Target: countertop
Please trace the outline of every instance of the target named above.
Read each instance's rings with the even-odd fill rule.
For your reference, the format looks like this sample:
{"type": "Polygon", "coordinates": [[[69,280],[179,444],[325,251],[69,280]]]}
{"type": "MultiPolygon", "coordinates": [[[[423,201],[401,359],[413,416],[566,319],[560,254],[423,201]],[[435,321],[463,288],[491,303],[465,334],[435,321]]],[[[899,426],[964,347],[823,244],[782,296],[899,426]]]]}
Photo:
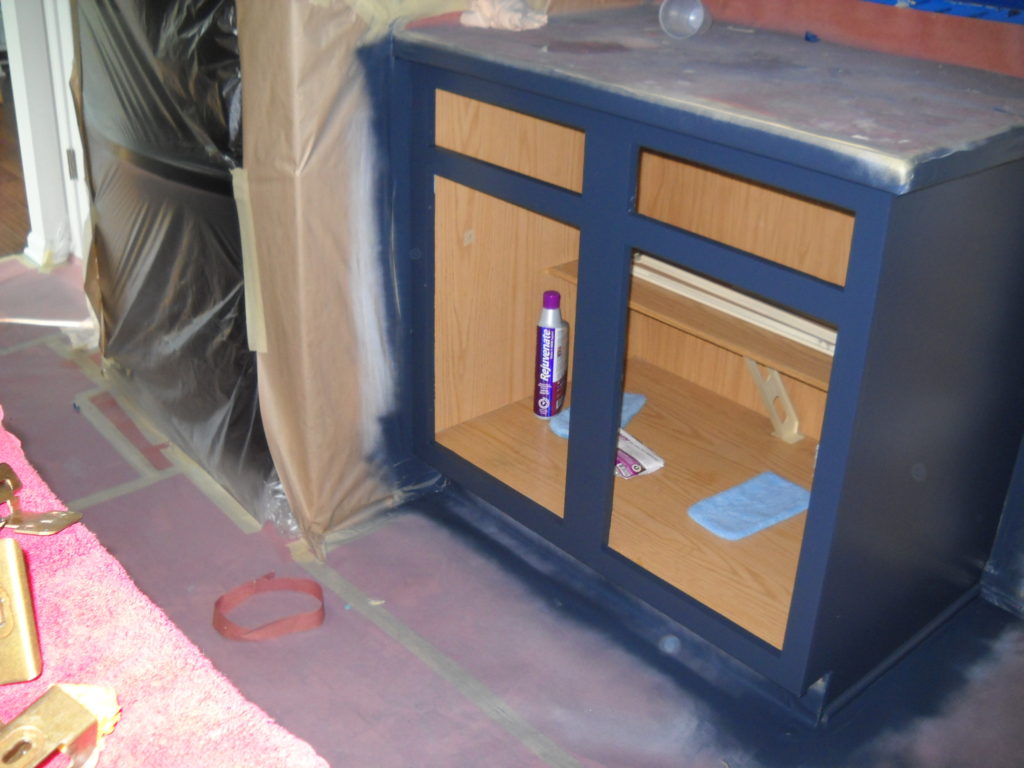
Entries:
{"type": "Polygon", "coordinates": [[[670,127],[686,116],[688,132],[757,153],[767,141],[787,149],[791,160],[844,178],[899,194],[950,178],[1024,157],[1024,80],[974,69],[877,53],[719,22],[704,34],[684,40],[669,39],[659,28],[656,5],[629,8],[552,17],[542,29],[514,32],[461,27],[457,15],[406,26],[395,33],[398,55],[455,68],[467,73],[498,72],[512,85],[550,94],[550,77],[574,86],[574,97],[587,106],[624,109],[633,101],[651,105],[639,118],[670,127]]]}

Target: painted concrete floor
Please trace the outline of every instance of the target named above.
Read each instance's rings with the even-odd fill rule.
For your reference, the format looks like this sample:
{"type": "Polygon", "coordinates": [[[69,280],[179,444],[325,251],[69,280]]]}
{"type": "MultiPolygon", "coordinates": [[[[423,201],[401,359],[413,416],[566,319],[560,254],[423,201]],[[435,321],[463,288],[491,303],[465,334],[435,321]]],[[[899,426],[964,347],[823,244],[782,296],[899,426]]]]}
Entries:
{"type": "MultiPolygon", "coordinates": [[[[1024,764],[1024,630],[1018,620],[982,602],[974,603],[821,729],[812,730],[716,673],[713,654],[699,674],[686,670],[617,625],[604,608],[542,575],[466,525],[449,509],[468,502],[437,494],[360,528],[319,562],[269,528],[262,528],[140,417],[118,428],[112,420],[133,408],[110,394],[95,354],[74,350],[58,329],[0,323],[0,395],[7,429],[22,438],[27,455],[47,481],[129,571],[138,584],[249,698],[316,749],[331,765],[380,768],[576,766],[618,768],[769,768],[773,766],[959,767],[1008,768],[1024,764]],[[326,623],[316,630],[260,643],[233,643],[216,634],[211,625],[212,604],[223,591],[269,572],[317,579],[326,590],[326,623]]],[[[33,315],[70,320],[85,313],[75,266],[44,275],[6,258],[0,261],[0,317],[33,315]]],[[[250,625],[285,609],[280,598],[254,602],[231,618],[250,625]]],[[[292,600],[287,610],[305,610],[308,606],[292,600]]]]}

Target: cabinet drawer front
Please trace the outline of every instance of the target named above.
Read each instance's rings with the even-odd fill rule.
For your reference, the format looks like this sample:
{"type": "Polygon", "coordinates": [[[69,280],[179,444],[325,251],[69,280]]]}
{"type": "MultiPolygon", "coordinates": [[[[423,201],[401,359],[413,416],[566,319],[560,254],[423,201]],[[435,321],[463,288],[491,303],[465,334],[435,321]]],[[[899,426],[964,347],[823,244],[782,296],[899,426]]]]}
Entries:
{"type": "Polygon", "coordinates": [[[636,212],[641,214],[839,285],[845,284],[854,220],[852,213],[725,173],[646,150],[641,152],[636,212]]]}
{"type": "Polygon", "coordinates": [[[584,133],[580,130],[437,89],[436,94],[435,145],[577,192],[581,192],[584,157],[584,133]]]}

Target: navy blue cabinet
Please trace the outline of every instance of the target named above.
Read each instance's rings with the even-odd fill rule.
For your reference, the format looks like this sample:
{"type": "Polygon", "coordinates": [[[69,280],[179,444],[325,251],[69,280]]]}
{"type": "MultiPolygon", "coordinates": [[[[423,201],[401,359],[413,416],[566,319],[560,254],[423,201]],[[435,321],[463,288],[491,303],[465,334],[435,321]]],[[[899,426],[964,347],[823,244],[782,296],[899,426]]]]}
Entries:
{"type": "Polygon", "coordinates": [[[541,31],[510,33],[436,25],[396,33],[394,90],[398,244],[413,273],[414,428],[417,451],[431,464],[567,552],[794,694],[835,707],[978,592],[1024,423],[1024,357],[1014,349],[1024,318],[1024,84],[1012,78],[871,54],[754,31],[722,28],[682,43],[662,37],[650,8],[558,18],[541,31]],[[531,413],[534,326],[543,290],[560,290],[572,337],[570,437],[559,437],[531,413]],[[722,538],[691,519],[689,507],[767,473],[810,491],[808,509],[738,540],[722,538]],[[626,429],[666,461],[659,471],[626,480],[614,474],[623,392],[645,395],[646,403],[626,429]]]}

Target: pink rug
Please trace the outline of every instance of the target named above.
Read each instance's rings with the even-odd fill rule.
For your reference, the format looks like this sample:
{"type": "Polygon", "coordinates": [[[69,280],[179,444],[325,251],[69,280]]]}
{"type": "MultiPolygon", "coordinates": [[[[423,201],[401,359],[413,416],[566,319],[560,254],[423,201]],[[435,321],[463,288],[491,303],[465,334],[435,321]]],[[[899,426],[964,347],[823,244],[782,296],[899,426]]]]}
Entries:
{"type": "MultiPolygon", "coordinates": [[[[269,716],[243,697],[157,606],[141,593],[118,562],[81,523],[55,535],[32,537],[0,529],[0,537],[14,537],[24,549],[33,594],[44,671],[35,681],[0,686],[0,721],[8,722],[55,683],[104,685],[115,689],[122,709],[121,721],[107,739],[98,765],[120,768],[328,768],[310,746],[276,724],[269,716]]],[[[27,462],[18,439],[3,429],[0,407],[0,461],[10,464],[25,486],[19,494],[24,510],[34,512],[65,508],[27,462]]],[[[48,766],[67,766],[68,758],[59,754],[48,766]]]]}

